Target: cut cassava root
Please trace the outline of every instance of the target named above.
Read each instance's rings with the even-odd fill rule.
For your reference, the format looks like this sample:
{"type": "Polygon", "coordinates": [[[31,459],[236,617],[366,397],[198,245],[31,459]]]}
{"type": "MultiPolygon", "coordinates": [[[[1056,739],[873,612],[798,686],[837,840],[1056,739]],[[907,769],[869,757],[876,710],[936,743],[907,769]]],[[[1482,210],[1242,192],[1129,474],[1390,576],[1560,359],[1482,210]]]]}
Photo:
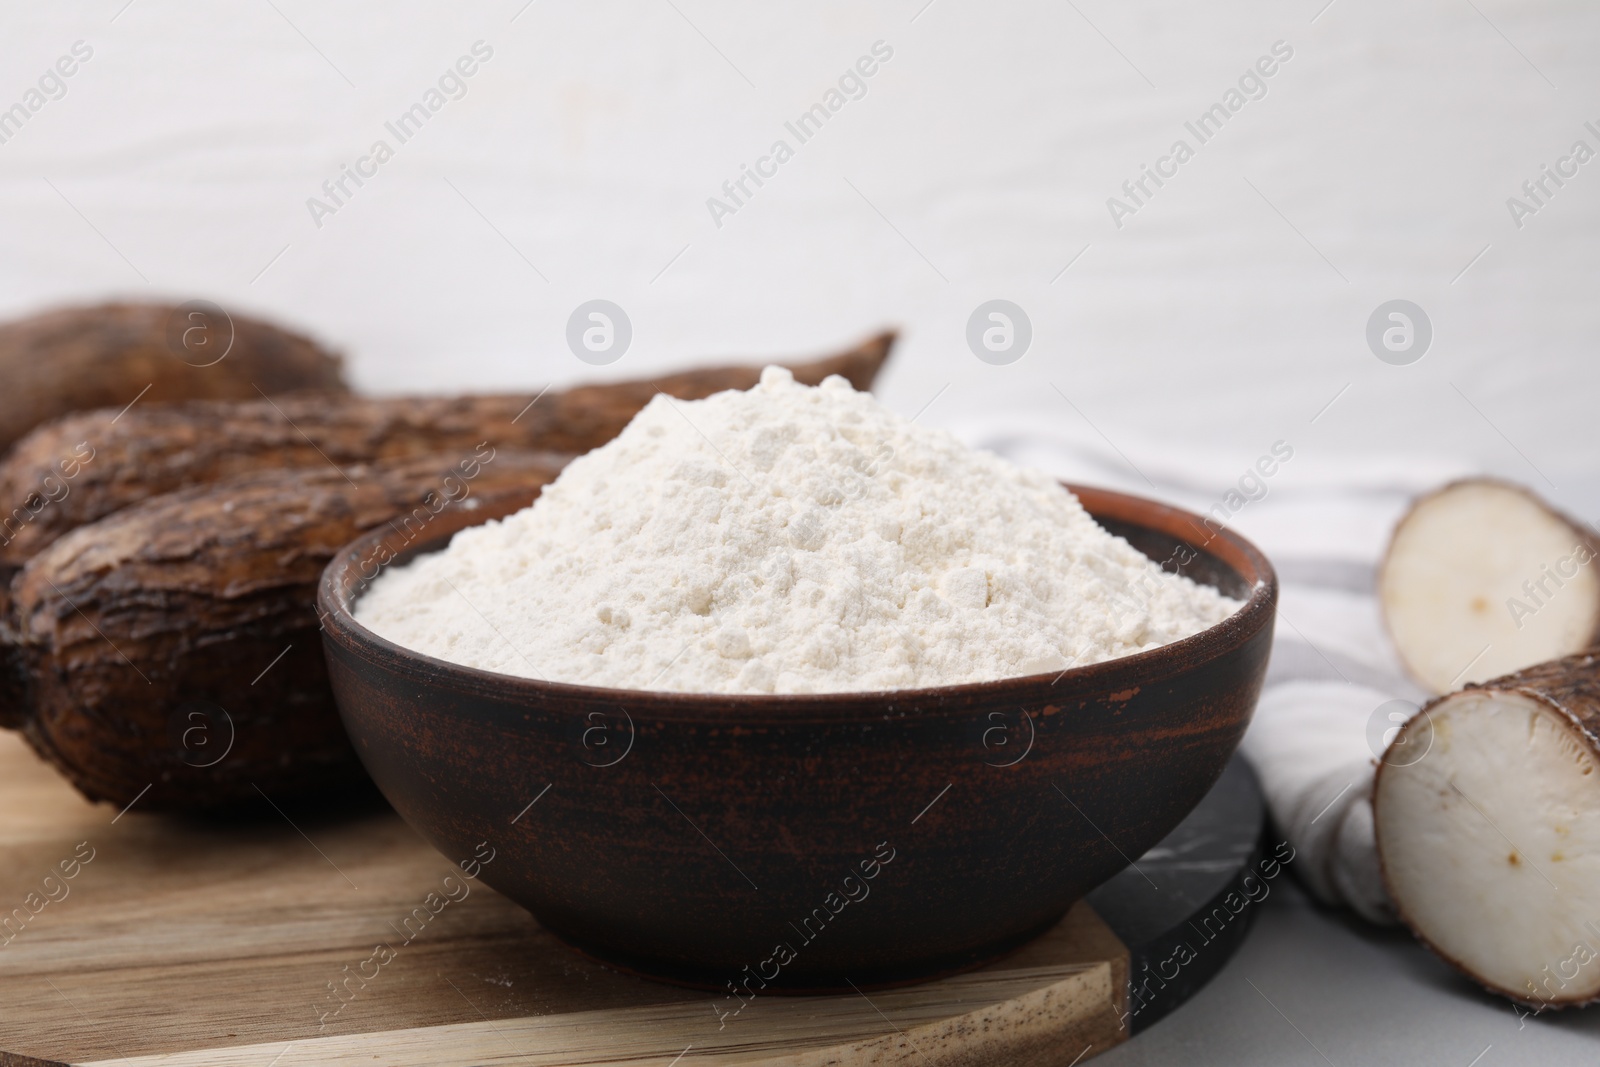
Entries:
{"type": "Polygon", "coordinates": [[[1537,1008],[1573,1006],[1600,1000],[1600,695],[1600,653],[1585,653],[1542,664],[1434,700],[1404,726],[1393,743],[1424,755],[1380,764],[1373,799],[1377,846],[1385,881],[1400,916],[1438,955],[1489,990],[1537,1008]]]}
{"type": "Polygon", "coordinates": [[[1379,572],[1378,599],[1397,652],[1413,677],[1436,694],[1448,691],[1465,681],[1490,678],[1586,649],[1600,640],[1600,569],[1593,565],[1600,543],[1586,527],[1559,513],[1526,489],[1494,479],[1457,481],[1419,499],[1397,525],[1379,572]]]}
{"type": "Polygon", "coordinates": [[[140,303],[59,309],[0,325],[0,441],[0,453],[38,424],[67,413],[103,407],[120,408],[139,397],[141,403],[193,399],[250,399],[300,390],[345,393],[340,359],[308,339],[256,319],[184,306],[140,303]]]}
{"type": "MultiPolygon", "coordinates": [[[[697,399],[725,389],[747,389],[759,380],[760,364],[695,370],[663,377],[580,387],[552,393],[454,397],[297,397],[239,402],[143,403],[119,416],[115,409],[73,415],[42,427],[20,442],[0,467],[0,509],[16,509],[0,515],[0,579],[66,532],[157,494],[214,482],[243,473],[276,468],[318,468],[439,453],[464,453],[486,440],[496,447],[583,453],[612,439],[657,392],[681,399],[697,399]]],[[[832,373],[842,375],[858,389],[869,389],[895,338],[886,332],[834,357],[788,364],[798,380],[813,385],[832,373]]]]}
{"type": "Polygon", "coordinates": [[[0,631],[0,724],[21,730],[32,746],[89,798],[125,805],[139,795],[140,810],[201,811],[259,801],[257,789],[280,801],[365,781],[334,707],[318,634],[314,587],[335,551],[366,531],[389,524],[394,549],[434,536],[447,512],[469,511],[475,520],[500,516],[530,503],[570,457],[484,446],[459,453],[360,466],[268,472],[157,497],[63,536],[21,570],[11,584],[11,617],[0,631]]]}

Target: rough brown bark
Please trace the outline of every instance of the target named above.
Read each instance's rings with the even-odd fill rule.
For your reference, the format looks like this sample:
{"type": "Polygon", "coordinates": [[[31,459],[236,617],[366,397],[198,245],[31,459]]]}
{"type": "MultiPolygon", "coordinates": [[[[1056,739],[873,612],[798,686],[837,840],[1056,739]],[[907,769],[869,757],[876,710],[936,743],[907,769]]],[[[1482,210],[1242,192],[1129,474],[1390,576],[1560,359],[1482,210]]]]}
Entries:
{"type": "MultiPolygon", "coordinates": [[[[300,397],[230,403],[140,404],[113,422],[114,410],[73,415],[33,432],[0,467],[0,579],[68,531],[160,493],[213,482],[250,471],[294,467],[315,468],[469,450],[486,440],[501,448],[538,449],[580,454],[611,440],[658,391],[679,399],[697,399],[722,390],[750,388],[759,379],[760,364],[697,370],[659,378],[580,387],[545,395],[531,394],[455,397],[340,398],[300,397]]],[[[789,365],[799,381],[814,385],[830,374],[841,374],[860,390],[869,389],[895,338],[887,332],[835,357],[789,365]]]]}
{"type": "Polygon", "coordinates": [[[315,610],[315,584],[332,554],[363,532],[391,523],[397,547],[427,536],[431,518],[449,506],[493,518],[529,504],[571,457],[488,448],[366,466],[276,471],[164,495],[71,532],[32,560],[14,579],[8,674],[12,683],[0,715],[90,798],[125,805],[143,790],[139,810],[200,811],[258,800],[257,788],[279,802],[365,781],[339,720],[326,675],[315,610]]]}
{"type": "Polygon", "coordinates": [[[232,342],[223,358],[206,367],[226,343],[227,321],[190,320],[169,304],[109,304],[54,310],[0,326],[0,452],[45,421],[70,412],[105,407],[120,409],[144,391],[140,403],[194,399],[243,399],[307,389],[344,393],[340,359],[306,338],[253,318],[232,314],[232,342]],[[184,331],[192,326],[190,347],[184,348],[184,331]]]}
{"type": "Polygon", "coordinates": [[[1471,689],[1518,692],[1548,705],[1558,711],[1576,726],[1600,757],[1600,649],[1591,649],[1581,653],[1533,666],[1504,677],[1467,687],[1471,689]]]}

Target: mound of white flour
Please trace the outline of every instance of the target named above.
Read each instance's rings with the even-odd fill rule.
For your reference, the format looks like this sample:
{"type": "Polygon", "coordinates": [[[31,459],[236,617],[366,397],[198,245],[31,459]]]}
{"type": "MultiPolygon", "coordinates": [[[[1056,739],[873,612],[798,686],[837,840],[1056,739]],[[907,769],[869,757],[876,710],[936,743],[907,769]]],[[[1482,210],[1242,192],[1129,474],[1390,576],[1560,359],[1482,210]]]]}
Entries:
{"type": "Polygon", "coordinates": [[[1224,619],[1240,603],[1167,571],[1095,524],[1074,496],[1044,475],[968,448],[946,432],[916,426],[834,376],[815,388],[796,384],[787,370],[767,367],[756,388],[685,403],[658,394],[615,440],[572,462],[527,510],[456,534],[447,549],[381,574],[356,604],[359,621],[397,644],[466,666],[556,681],[622,688],[734,693],[856,691],[952,684],[1047,672],[1119,657],[1181,639],[1224,619]]]}

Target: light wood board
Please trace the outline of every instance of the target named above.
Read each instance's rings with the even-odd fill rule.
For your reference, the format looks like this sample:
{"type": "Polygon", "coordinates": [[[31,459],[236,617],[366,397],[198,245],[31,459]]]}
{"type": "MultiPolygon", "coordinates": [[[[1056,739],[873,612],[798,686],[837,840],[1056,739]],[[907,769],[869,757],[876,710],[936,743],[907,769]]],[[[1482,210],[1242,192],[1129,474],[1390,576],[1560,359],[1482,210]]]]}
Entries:
{"type": "Polygon", "coordinates": [[[526,912],[475,881],[466,897],[441,908],[406,945],[397,929],[454,868],[388,810],[278,813],[264,801],[262,820],[242,823],[175,820],[86,803],[12,735],[0,735],[0,918],[13,917],[0,939],[0,1067],[29,1061],[146,1067],[301,1067],[307,1065],[631,1064],[688,1067],[728,1064],[1068,1067],[1126,1039],[1120,1020],[1127,993],[1128,951],[1090,908],[1079,904],[1058,927],[1003,961],[971,973],[917,986],[845,996],[758,997],[734,1017],[720,1020],[714,994],[655,983],[613,971],[556,941],[526,912]],[[367,962],[380,941],[394,947],[394,958],[378,967],[367,962]],[[376,972],[345,985],[347,1002],[334,998],[331,983],[376,972]]]}

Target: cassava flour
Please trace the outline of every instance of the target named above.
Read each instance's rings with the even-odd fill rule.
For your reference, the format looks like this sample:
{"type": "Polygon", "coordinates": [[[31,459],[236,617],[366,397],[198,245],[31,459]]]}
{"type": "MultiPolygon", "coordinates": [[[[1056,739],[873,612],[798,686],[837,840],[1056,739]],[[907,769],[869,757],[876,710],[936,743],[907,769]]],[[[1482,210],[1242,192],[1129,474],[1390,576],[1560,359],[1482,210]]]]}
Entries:
{"type": "Polygon", "coordinates": [[[622,688],[734,693],[856,691],[954,684],[1048,672],[1123,656],[1181,639],[1223,619],[1240,604],[1161,567],[1096,524],[1073,495],[1045,475],[968,448],[946,432],[914,425],[836,377],[807,388],[781,368],[768,367],[755,388],[687,402],[657,395],[615,440],[572,462],[532,506],[501,520],[461,531],[444,550],[381,574],[357,603],[357,619],[397,644],[458,664],[554,681],[622,688]]]}

